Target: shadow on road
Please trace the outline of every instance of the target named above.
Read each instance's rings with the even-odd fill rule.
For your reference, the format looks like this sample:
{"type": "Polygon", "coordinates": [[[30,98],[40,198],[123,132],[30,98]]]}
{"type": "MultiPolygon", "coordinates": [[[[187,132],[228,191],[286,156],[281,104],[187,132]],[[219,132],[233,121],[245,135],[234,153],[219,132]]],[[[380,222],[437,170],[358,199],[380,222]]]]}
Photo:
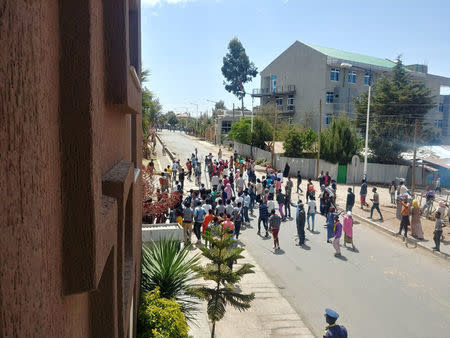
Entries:
{"type": "Polygon", "coordinates": [[[286,252],[282,249],[277,249],[272,252],[276,255],[282,255],[286,252]]]}
{"type": "Polygon", "coordinates": [[[348,260],[345,256],[341,255],[339,256],[334,257],[336,258],[343,261],[348,261],[348,260]]]}

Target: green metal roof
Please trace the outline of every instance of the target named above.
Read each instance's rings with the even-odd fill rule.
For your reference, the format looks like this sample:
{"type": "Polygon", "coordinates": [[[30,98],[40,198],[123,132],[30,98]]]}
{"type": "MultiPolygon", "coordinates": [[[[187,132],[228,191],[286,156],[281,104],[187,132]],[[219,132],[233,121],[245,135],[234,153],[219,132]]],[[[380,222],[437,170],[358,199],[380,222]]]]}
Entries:
{"type": "Polygon", "coordinates": [[[330,57],[338,59],[367,64],[376,66],[380,67],[391,68],[395,67],[395,63],[389,60],[355,53],[343,51],[332,48],[306,44],[308,46],[330,57]]]}

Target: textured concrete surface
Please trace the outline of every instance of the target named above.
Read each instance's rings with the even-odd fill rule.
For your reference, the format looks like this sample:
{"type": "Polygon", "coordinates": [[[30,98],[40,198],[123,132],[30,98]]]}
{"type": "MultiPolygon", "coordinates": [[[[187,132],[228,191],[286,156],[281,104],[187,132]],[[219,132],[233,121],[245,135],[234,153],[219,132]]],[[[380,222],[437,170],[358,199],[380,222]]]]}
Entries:
{"type": "MultiPolygon", "coordinates": [[[[316,336],[323,334],[324,324],[323,311],[325,307],[332,307],[342,315],[339,321],[347,327],[351,337],[438,337],[447,335],[450,321],[450,289],[448,285],[450,278],[450,266],[447,261],[424,250],[415,250],[414,246],[407,246],[400,240],[379,231],[371,225],[356,222],[354,229],[354,238],[357,252],[341,247],[343,258],[338,260],[333,256],[334,248],[326,242],[325,220],[322,216],[316,215],[316,233],[306,232],[307,245],[302,248],[295,246],[296,236],[295,224],[292,220],[282,224],[280,235],[280,244],[282,249],[279,254],[274,254],[271,240],[267,240],[256,235],[255,221],[251,221],[253,228],[245,229],[240,238],[248,251],[258,265],[269,277],[279,290],[316,336]]],[[[210,152],[217,153],[217,148],[205,142],[199,142],[183,134],[164,131],[162,137],[177,156],[190,153],[197,146],[201,157],[210,152]]],[[[271,307],[270,302],[265,302],[257,307],[271,307]]]]}

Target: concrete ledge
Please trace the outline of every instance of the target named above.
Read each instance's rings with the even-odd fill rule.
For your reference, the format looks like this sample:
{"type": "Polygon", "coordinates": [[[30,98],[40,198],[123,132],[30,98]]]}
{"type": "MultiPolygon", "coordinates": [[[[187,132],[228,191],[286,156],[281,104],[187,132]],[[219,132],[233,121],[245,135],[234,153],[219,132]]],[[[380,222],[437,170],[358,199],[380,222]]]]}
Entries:
{"type": "MultiPolygon", "coordinates": [[[[172,153],[167,147],[166,145],[166,153],[167,153],[173,162],[175,159],[174,155],[172,153]]],[[[161,139],[158,134],[159,133],[155,133],[156,137],[162,146],[163,144],[164,146],[164,141],[163,143],[161,139]]]]}
{"type": "MultiPolygon", "coordinates": [[[[410,243],[415,245],[417,247],[432,253],[436,256],[446,260],[450,260],[450,255],[449,255],[445,253],[435,251],[430,248],[426,246],[420,241],[410,237],[407,237],[405,243],[406,244],[410,243]]],[[[394,237],[401,237],[398,233],[384,226],[369,219],[360,216],[355,214],[352,214],[353,217],[361,221],[363,221],[369,224],[385,233],[394,237]]]]}

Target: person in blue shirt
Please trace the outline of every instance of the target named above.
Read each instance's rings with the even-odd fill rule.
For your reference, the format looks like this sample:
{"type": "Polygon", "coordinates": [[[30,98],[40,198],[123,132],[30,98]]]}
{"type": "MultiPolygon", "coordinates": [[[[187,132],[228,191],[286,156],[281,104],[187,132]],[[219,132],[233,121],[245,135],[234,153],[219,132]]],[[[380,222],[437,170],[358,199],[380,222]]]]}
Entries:
{"type": "Polygon", "coordinates": [[[202,208],[201,203],[200,201],[197,201],[197,206],[194,211],[194,227],[193,231],[195,234],[197,238],[197,242],[198,244],[201,240],[201,229],[204,218],[206,213],[204,209],[202,208]]]}
{"type": "Polygon", "coordinates": [[[267,205],[265,201],[263,200],[262,200],[259,206],[258,228],[258,230],[257,234],[260,235],[261,225],[261,221],[266,231],[265,237],[268,237],[268,223],[269,213],[267,205]]]}
{"type": "Polygon", "coordinates": [[[335,216],[339,216],[341,213],[342,212],[337,213],[335,212],[335,208],[332,206],[331,206],[328,213],[327,218],[327,225],[326,223],[327,229],[327,242],[330,243],[331,243],[331,238],[335,237],[334,236],[334,218],[335,216]]]}
{"type": "Polygon", "coordinates": [[[341,325],[337,325],[336,322],[339,316],[338,313],[333,310],[327,308],[326,310],[325,308],[325,315],[326,321],[328,325],[323,336],[325,338],[329,337],[338,338],[346,338],[349,336],[345,327],[341,325]]]}

